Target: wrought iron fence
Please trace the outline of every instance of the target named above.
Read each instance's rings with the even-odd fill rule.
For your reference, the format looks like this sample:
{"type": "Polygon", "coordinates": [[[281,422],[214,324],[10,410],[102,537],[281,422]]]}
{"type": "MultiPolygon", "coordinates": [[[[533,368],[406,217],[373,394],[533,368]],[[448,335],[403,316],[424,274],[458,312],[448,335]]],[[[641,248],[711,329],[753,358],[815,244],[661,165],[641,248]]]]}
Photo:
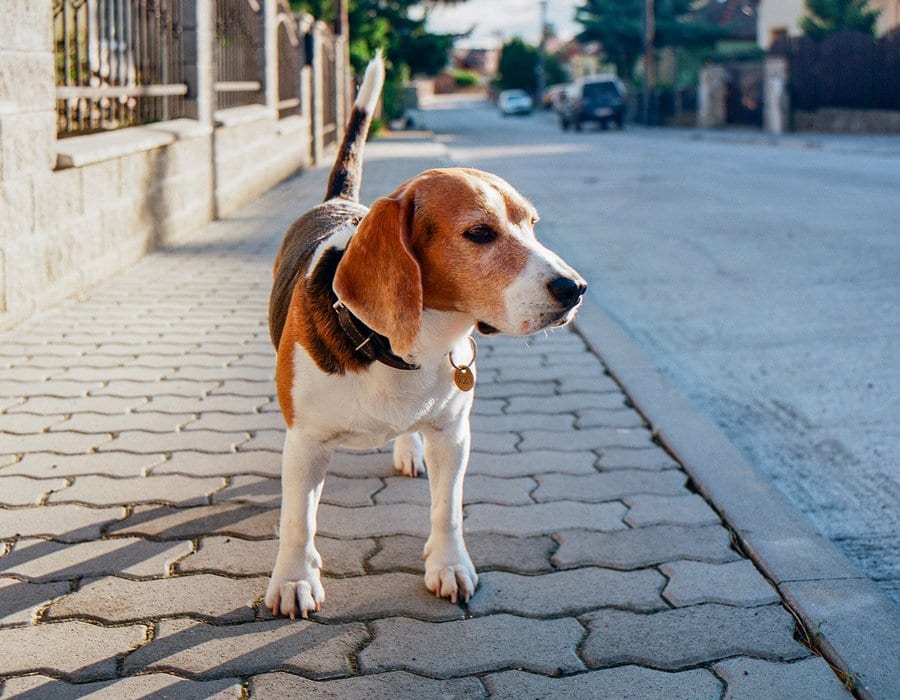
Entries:
{"type": "Polygon", "coordinates": [[[176,118],[184,115],[184,96],[188,91],[183,79],[182,16],[182,0],[54,0],[52,5],[56,68],[58,135],[64,137],[176,118]]]}
{"type": "Polygon", "coordinates": [[[261,4],[256,0],[216,0],[215,53],[216,77],[214,87],[216,94],[216,108],[220,109],[265,102],[264,86],[264,67],[263,16],[261,4]]]}
{"type": "Polygon", "coordinates": [[[294,15],[287,12],[279,13],[278,22],[278,103],[279,117],[300,114],[302,97],[301,72],[305,59],[305,44],[304,37],[298,30],[298,23],[294,15]]]}

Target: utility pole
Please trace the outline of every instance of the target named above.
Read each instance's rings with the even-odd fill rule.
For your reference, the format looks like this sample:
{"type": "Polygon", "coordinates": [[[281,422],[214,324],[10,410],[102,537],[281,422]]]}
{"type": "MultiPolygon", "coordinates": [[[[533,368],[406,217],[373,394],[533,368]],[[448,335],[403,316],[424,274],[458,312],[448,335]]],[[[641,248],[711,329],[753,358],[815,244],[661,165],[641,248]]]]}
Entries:
{"type": "Polygon", "coordinates": [[[543,97],[545,86],[544,56],[545,52],[547,34],[546,30],[547,22],[547,6],[548,0],[540,0],[540,28],[539,43],[537,55],[537,60],[535,68],[536,84],[536,92],[535,101],[538,108],[543,104],[543,97]]]}
{"type": "Polygon", "coordinates": [[[644,57],[645,67],[645,76],[642,103],[643,121],[646,126],[651,123],[652,115],[651,101],[654,95],[656,79],[656,69],[654,52],[655,36],[655,0],[645,0],[644,25],[644,43],[645,53],[644,57]]]}

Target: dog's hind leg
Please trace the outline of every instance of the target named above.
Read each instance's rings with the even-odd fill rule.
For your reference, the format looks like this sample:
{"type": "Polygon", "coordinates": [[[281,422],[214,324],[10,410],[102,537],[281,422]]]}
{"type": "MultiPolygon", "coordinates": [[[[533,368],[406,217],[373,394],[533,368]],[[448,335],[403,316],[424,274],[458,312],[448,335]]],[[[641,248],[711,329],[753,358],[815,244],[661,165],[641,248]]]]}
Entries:
{"type": "Polygon", "coordinates": [[[306,619],[310,611],[319,610],[324,598],[324,590],[320,581],[321,558],[314,544],[316,529],[316,514],[331,451],[316,441],[308,439],[295,427],[286,433],[282,465],[282,505],[280,519],[279,546],[275,566],[265,595],[265,605],[276,614],[280,613],[295,618],[298,614],[306,619]]]}
{"type": "Polygon", "coordinates": [[[422,437],[418,432],[401,434],[395,440],[393,448],[393,461],[395,470],[402,475],[410,477],[417,477],[425,472],[424,447],[422,437]]]}
{"type": "Polygon", "coordinates": [[[426,565],[425,578],[426,587],[439,597],[449,598],[454,604],[459,600],[469,601],[478,584],[478,577],[463,540],[463,479],[469,458],[470,440],[468,421],[466,417],[458,417],[456,422],[437,429],[423,430],[425,454],[429,469],[429,482],[431,494],[431,531],[423,552],[426,565]]]}

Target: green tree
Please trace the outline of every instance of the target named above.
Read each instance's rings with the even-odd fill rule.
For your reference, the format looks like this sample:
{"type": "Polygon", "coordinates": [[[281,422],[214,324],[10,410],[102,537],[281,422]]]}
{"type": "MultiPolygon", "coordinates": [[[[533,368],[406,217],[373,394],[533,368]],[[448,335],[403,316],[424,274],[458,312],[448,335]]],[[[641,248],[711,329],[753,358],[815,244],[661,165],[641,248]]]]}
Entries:
{"type": "MultiPolygon", "coordinates": [[[[383,96],[384,111],[389,119],[402,113],[401,87],[413,74],[436,75],[446,66],[456,35],[434,34],[426,30],[427,13],[431,6],[456,4],[467,0],[428,0],[424,3],[419,0],[349,0],[348,15],[350,37],[349,52],[354,72],[360,74],[377,49],[382,48],[386,54],[387,78],[383,96]],[[425,12],[417,18],[410,17],[410,11],[414,6],[425,7],[425,12]]],[[[292,0],[293,9],[302,10],[325,22],[333,22],[338,12],[338,0],[292,0]]]]}
{"type": "Polygon", "coordinates": [[[800,27],[806,35],[817,41],[821,40],[834,33],[846,30],[851,30],[874,34],[876,22],[880,11],[868,7],[868,0],[806,0],[806,6],[809,14],[800,20],[800,27]]]}
{"type": "MultiPolygon", "coordinates": [[[[533,94],[537,91],[537,82],[535,69],[538,55],[538,49],[526,43],[519,37],[515,37],[502,46],[498,67],[498,75],[494,82],[500,90],[519,88],[533,94]]],[[[544,60],[545,84],[549,85],[564,81],[564,74],[557,60],[552,56],[545,55],[544,60]]]]}
{"type": "MultiPolygon", "coordinates": [[[[626,79],[631,79],[635,62],[643,50],[645,0],[586,0],[576,11],[575,19],[585,27],[578,37],[580,41],[599,41],[608,59],[616,64],[619,74],[626,79]]],[[[722,30],[714,25],[698,20],[691,15],[693,0],[655,0],[655,47],[660,48],[668,46],[693,48],[712,45],[722,34],[722,30]]]]}

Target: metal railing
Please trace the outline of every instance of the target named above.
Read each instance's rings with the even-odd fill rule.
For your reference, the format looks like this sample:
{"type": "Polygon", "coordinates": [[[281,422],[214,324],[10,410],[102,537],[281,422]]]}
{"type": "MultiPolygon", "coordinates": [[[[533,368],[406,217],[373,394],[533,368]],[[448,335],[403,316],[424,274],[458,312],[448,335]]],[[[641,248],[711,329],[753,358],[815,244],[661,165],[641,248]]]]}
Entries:
{"type": "Polygon", "coordinates": [[[264,86],[264,67],[263,16],[261,4],[255,0],[216,0],[215,39],[215,60],[216,74],[214,88],[216,95],[216,109],[221,109],[265,102],[264,86]]]}
{"type": "Polygon", "coordinates": [[[283,117],[300,114],[302,105],[301,70],[304,63],[305,53],[305,37],[299,33],[297,18],[289,12],[283,12],[278,15],[277,41],[278,63],[278,105],[279,117],[283,117]]]}
{"type": "Polygon", "coordinates": [[[184,96],[188,91],[183,79],[182,16],[182,0],[54,0],[52,4],[56,65],[58,135],[62,137],[148,123],[184,116],[184,96]]]}

